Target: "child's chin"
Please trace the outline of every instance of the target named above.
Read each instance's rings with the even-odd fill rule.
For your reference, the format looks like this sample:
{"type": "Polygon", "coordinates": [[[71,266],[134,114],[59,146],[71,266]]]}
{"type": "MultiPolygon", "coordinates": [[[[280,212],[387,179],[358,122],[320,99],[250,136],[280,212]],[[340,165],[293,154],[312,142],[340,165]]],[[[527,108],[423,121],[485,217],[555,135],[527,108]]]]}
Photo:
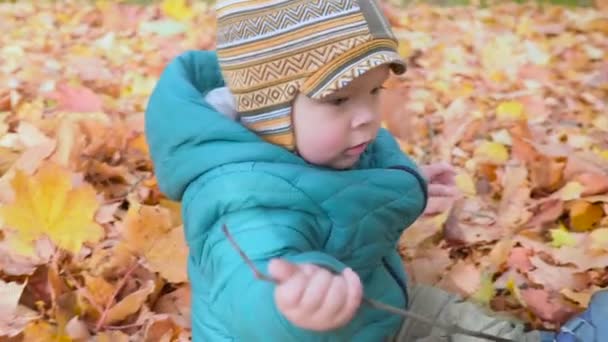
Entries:
{"type": "Polygon", "coordinates": [[[338,160],[329,165],[332,168],[339,170],[346,170],[352,168],[358,161],[360,157],[361,156],[345,156],[345,157],[338,160]]]}

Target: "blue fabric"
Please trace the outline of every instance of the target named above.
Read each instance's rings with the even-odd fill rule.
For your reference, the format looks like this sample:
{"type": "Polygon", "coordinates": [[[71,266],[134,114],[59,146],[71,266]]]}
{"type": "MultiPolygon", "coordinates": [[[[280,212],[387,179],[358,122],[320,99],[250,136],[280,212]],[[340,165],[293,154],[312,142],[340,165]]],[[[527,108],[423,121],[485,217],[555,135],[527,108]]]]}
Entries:
{"type": "Polygon", "coordinates": [[[588,308],[584,312],[570,320],[560,328],[560,331],[557,335],[555,340],[558,342],[599,342],[608,340],[608,291],[603,290],[598,292],[593,295],[588,308]]]}
{"type": "Polygon", "coordinates": [[[403,230],[417,219],[426,205],[426,184],[412,160],[402,153],[394,138],[383,128],[352,170],[337,171],[314,166],[289,151],[265,142],[244,127],[215,111],[204,99],[207,92],[224,84],[214,51],[189,51],[179,56],[167,66],[153,92],[146,109],[146,133],[160,189],[170,198],[182,202],[185,234],[189,249],[188,271],[192,287],[192,313],[193,337],[196,341],[378,341],[397,332],[401,322],[400,317],[363,305],[354,319],[345,327],[324,334],[296,328],[282,316],[274,304],[272,284],[257,279],[223,235],[221,228],[225,223],[239,244],[261,271],[266,272],[270,258],[282,257],[297,263],[317,263],[337,272],[352,267],[363,280],[366,296],[400,308],[407,305],[406,275],[395,246],[403,230]]]}

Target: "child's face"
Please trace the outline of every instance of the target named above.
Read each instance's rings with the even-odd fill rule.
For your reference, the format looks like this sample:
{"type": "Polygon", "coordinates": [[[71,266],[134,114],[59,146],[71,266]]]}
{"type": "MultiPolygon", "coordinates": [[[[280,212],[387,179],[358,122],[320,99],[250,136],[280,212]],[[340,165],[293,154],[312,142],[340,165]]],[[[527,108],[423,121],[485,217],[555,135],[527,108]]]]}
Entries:
{"type": "Polygon", "coordinates": [[[379,96],[383,84],[389,76],[389,66],[383,65],[367,72],[354,80],[347,86],[320,101],[313,100],[301,94],[296,98],[293,108],[293,120],[297,150],[304,159],[313,164],[340,169],[350,168],[358,161],[360,156],[364,151],[368,143],[375,139],[381,123],[379,104],[379,96]]]}

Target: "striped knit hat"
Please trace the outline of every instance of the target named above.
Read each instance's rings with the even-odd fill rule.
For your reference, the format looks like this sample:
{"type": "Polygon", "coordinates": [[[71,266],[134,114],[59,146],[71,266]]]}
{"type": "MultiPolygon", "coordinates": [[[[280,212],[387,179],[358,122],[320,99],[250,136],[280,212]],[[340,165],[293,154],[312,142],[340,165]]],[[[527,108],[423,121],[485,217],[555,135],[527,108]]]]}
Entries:
{"type": "Polygon", "coordinates": [[[321,99],[346,85],[355,78],[382,64],[389,64],[395,74],[403,74],[407,67],[397,51],[398,43],[376,0],[219,0],[216,6],[218,23],[217,32],[217,49],[219,61],[226,84],[235,97],[236,109],[244,125],[267,141],[294,151],[295,143],[291,114],[293,101],[299,92],[313,99],[321,99]]]}

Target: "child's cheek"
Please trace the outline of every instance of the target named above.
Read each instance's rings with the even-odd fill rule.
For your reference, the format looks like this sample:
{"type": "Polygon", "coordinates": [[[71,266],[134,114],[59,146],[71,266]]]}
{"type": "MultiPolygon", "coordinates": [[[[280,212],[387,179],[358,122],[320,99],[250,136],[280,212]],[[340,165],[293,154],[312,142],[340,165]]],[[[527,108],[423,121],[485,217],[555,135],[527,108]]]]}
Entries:
{"type": "Polygon", "coordinates": [[[331,161],[339,155],[346,148],[348,148],[344,134],[345,133],[340,130],[335,129],[335,127],[318,125],[315,129],[308,132],[307,136],[302,139],[298,139],[300,144],[298,148],[302,157],[308,161],[315,164],[325,164],[331,161]]]}

